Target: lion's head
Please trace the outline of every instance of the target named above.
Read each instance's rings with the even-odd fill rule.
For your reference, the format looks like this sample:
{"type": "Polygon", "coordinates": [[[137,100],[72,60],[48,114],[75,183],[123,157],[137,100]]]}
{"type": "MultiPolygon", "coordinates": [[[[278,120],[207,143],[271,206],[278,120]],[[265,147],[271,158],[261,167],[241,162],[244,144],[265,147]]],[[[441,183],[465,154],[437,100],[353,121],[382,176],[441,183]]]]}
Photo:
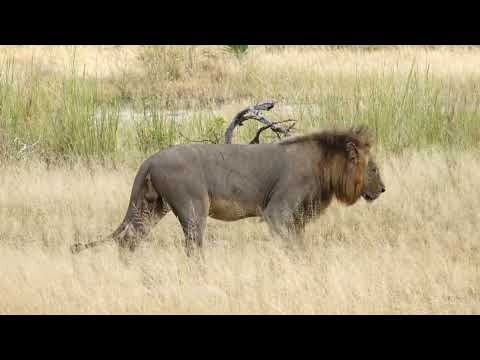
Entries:
{"type": "Polygon", "coordinates": [[[344,139],[345,169],[339,189],[336,197],[348,204],[353,204],[361,197],[370,202],[378,198],[385,190],[385,186],[382,180],[378,166],[370,152],[373,142],[373,138],[369,130],[365,127],[351,129],[343,134],[339,139],[344,139]]]}
{"type": "Polygon", "coordinates": [[[342,130],[325,130],[301,136],[292,137],[281,141],[283,146],[297,145],[305,155],[310,154],[318,154],[315,149],[320,149],[320,154],[318,158],[319,174],[322,197],[327,200],[334,195],[340,201],[348,205],[352,205],[362,197],[368,201],[372,201],[386,190],[382,180],[376,163],[370,151],[374,141],[372,134],[366,126],[342,130]]]}
{"type": "Polygon", "coordinates": [[[370,158],[364,172],[364,183],[363,187],[362,196],[366,201],[370,202],[378,198],[381,193],[385,192],[385,186],[383,182],[377,165],[374,159],[370,158]]]}
{"type": "Polygon", "coordinates": [[[367,127],[359,127],[346,130],[330,130],[322,132],[317,138],[321,144],[328,168],[327,172],[330,179],[330,185],[334,192],[337,199],[348,205],[354,204],[361,196],[368,201],[374,201],[385,189],[378,167],[370,152],[373,142],[373,137],[367,127]]]}

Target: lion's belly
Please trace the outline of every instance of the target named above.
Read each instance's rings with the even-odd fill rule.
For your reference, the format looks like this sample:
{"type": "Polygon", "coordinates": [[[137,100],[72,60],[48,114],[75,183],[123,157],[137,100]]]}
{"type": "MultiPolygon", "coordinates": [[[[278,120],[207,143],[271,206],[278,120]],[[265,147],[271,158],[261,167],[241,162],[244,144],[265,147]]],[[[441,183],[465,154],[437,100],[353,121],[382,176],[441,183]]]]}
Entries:
{"type": "Polygon", "coordinates": [[[210,203],[209,216],[213,218],[218,220],[229,221],[234,221],[242,219],[249,217],[260,216],[260,210],[253,204],[231,200],[216,198],[218,199],[211,199],[210,203]]]}

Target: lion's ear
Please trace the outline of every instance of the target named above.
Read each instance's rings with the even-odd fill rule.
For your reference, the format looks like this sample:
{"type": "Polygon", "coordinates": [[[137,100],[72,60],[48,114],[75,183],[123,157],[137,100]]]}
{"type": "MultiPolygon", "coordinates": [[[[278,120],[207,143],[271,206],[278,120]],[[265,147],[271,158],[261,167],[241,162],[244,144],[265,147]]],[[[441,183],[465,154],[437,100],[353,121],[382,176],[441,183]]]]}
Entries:
{"type": "Polygon", "coordinates": [[[351,162],[355,164],[358,163],[359,159],[359,154],[358,150],[356,146],[353,142],[349,141],[346,145],[347,158],[349,162],[351,162]]]}

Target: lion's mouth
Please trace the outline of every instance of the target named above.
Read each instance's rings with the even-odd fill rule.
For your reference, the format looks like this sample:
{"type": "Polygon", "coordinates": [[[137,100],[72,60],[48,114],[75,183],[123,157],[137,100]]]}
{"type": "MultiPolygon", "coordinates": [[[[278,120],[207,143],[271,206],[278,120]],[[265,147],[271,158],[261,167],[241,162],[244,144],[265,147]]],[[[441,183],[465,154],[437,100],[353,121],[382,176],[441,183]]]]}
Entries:
{"type": "Polygon", "coordinates": [[[377,198],[368,194],[364,194],[363,196],[366,201],[369,202],[370,202],[376,199],[377,198]]]}

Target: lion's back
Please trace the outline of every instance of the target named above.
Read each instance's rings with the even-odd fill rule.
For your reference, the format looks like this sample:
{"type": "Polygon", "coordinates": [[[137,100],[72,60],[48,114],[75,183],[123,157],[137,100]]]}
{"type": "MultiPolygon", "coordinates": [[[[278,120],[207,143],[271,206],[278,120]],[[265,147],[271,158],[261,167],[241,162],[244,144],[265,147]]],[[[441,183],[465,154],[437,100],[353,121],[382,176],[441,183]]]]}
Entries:
{"type": "MultiPolygon", "coordinates": [[[[149,159],[151,163],[151,170],[155,178],[175,183],[177,188],[203,188],[210,198],[213,208],[218,208],[218,213],[226,213],[227,204],[245,209],[246,214],[256,213],[258,206],[263,206],[266,195],[275,182],[284,167],[281,152],[274,144],[256,145],[240,145],[230,144],[224,145],[202,144],[175,145],[156,154],[149,159]]],[[[227,218],[235,218],[240,211],[232,210],[235,215],[223,216],[227,218]]]]}

